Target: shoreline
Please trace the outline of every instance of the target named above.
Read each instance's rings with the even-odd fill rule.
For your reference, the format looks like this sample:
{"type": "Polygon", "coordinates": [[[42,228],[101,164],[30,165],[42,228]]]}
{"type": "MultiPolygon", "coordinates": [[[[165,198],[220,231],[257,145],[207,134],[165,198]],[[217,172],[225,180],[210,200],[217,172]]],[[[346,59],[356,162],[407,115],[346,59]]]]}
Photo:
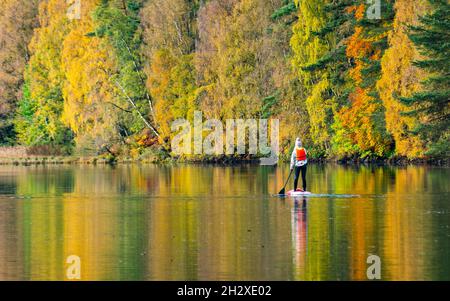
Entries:
{"type": "MultiPolygon", "coordinates": [[[[121,158],[115,158],[99,156],[86,157],[68,156],[28,156],[26,157],[0,157],[0,166],[26,166],[49,165],[112,165],[135,164],[154,164],[159,165],[182,164],[190,164],[195,165],[197,164],[231,166],[236,165],[255,164],[259,164],[259,159],[251,158],[231,158],[227,157],[219,158],[183,159],[170,157],[163,160],[147,159],[135,159],[127,157],[121,158]]],[[[314,164],[336,164],[346,166],[399,166],[419,166],[442,167],[450,167],[449,159],[432,159],[428,160],[422,159],[407,159],[403,158],[381,159],[349,159],[313,158],[308,161],[314,164]]],[[[280,163],[288,163],[288,161],[280,159],[280,163]]]]}

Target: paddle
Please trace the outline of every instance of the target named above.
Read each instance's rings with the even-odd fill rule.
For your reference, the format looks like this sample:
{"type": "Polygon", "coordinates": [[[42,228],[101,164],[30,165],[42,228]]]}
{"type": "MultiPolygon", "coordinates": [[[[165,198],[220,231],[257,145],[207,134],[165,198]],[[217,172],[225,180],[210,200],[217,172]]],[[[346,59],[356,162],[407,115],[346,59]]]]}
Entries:
{"type": "Polygon", "coordinates": [[[279,195],[285,195],[285,188],[289,181],[291,175],[293,171],[293,170],[292,168],[289,174],[288,178],[283,188],[280,190],[279,195]]]}

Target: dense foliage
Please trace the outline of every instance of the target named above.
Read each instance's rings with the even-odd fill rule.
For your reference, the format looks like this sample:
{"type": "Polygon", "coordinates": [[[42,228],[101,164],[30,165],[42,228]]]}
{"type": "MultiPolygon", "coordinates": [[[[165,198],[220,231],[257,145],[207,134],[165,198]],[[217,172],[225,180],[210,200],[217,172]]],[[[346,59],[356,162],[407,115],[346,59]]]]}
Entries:
{"type": "Polygon", "coordinates": [[[301,136],[313,156],[335,158],[448,157],[449,141],[449,19],[450,5],[447,0],[269,0],[83,0],[79,8],[64,0],[0,0],[0,143],[59,147],[66,152],[139,156],[153,146],[170,153],[171,123],[178,118],[192,120],[194,111],[201,110],[204,117],[220,120],[250,118],[279,118],[281,151],[287,154],[296,136],[301,136]],[[69,17],[74,9],[80,9],[78,17],[69,17]]]}

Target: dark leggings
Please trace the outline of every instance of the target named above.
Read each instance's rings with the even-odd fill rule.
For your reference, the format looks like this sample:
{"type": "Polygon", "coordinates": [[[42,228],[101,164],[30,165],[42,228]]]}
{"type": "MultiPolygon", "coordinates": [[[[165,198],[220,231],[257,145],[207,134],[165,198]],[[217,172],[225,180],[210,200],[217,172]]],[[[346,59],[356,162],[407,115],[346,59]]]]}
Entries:
{"type": "Polygon", "coordinates": [[[307,189],[306,182],[307,164],[306,164],[302,166],[296,166],[295,168],[294,187],[294,191],[297,190],[298,182],[300,173],[300,171],[302,176],[303,190],[307,192],[306,187],[307,189]]]}

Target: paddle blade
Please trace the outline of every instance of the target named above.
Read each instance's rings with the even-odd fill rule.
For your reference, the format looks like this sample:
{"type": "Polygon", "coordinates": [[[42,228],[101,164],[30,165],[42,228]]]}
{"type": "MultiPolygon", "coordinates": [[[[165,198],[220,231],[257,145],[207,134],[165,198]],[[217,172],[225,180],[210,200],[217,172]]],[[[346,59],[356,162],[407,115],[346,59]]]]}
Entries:
{"type": "Polygon", "coordinates": [[[279,195],[285,195],[285,188],[282,188],[279,193],[279,195]]]}

